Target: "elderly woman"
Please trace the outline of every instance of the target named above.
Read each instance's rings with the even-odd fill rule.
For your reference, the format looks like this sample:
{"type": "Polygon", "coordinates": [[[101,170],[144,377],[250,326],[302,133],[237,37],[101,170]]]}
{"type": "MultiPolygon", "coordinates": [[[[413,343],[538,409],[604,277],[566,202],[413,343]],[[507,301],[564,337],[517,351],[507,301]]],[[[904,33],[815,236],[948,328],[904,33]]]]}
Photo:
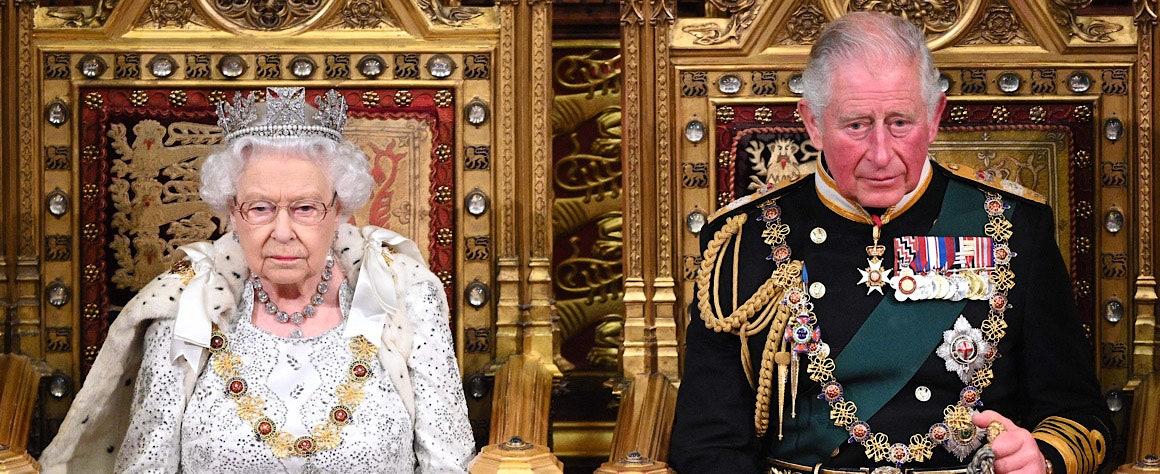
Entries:
{"type": "Polygon", "coordinates": [[[225,134],[224,148],[204,161],[201,198],[229,222],[233,232],[213,243],[205,242],[182,246],[187,258],[145,286],[114,321],[104,346],[53,443],[40,459],[46,471],[216,472],[464,472],[474,447],[448,324],[448,309],[440,281],[427,269],[414,243],[390,231],[370,226],[359,229],[343,223],[367,201],[373,183],[365,156],[341,136],[347,104],[334,90],[318,98],[317,109],[307,104],[301,88],[270,88],[264,103],[237,95],[233,105],[219,105],[219,122],[225,134]]]}

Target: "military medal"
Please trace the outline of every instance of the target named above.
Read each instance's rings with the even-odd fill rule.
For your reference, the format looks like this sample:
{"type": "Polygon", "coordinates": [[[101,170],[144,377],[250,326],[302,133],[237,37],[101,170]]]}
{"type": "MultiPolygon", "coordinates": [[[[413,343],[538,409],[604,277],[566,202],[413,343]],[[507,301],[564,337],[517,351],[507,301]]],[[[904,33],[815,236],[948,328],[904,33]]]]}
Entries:
{"type": "Polygon", "coordinates": [[[935,236],[905,236],[894,238],[895,259],[893,268],[895,276],[886,281],[895,291],[895,297],[897,301],[936,299],[953,301],[968,300],[988,300],[995,292],[989,275],[996,265],[1008,265],[1014,254],[1005,244],[995,245],[993,238],[977,236],[949,237],[935,236]]]}
{"type": "MultiPolygon", "coordinates": [[[[1001,197],[989,192],[983,205],[987,213],[986,237],[903,237],[895,240],[895,266],[883,268],[884,247],[880,242],[881,226],[890,217],[870,216],[873,241],[867,249],[867,267],[858,270],[869,293],[890,284],[897,299],[987,300],[991,311],[978,329],[961,316],[952,329],[944,332],[943,343],[936,351],[965,384],[958,400],[948,404],[927,431],[913,434],[907,439],[892,439],[885,433],[874,430],[858,414],[858,405],[835,376],[837,369],[810,301],[824,296],[824,285],[809,281],[802,261],[790,260],[791,253],[785,238],[791,229],[781,222],[780,209],[773,200],[762,204],[758,219],[765,224],[763,239],[770,248],[768,259],[774,262],[775,270],[750,299],[726,316],[714,307],[714,295],[709,284],[725,247],[733,237],[738,239],[747,214],[731,217],[705,248],[705,260],[697,271],[698,304],[707,328],[719,332],[728,331],[741,336],[741,363],[755,392],[754,429],[757,436],[764,436],[770,422],[771,403],[777,403],[780,440],[788,391],[790,407],[795,407],[801,356],[808,357],[806,371],[810,380],[820,385],[819,399],[829,405],[829,421],[850,435],[848,441],[864,448],[866,457],[874,462],[888,461],[891,465],[876,468],[875,473],[901,473],[903,464],[927,462],[939,446],[962,460],[981,447],[987,432],[974,426],[971,417],[982,404],[982,391],[994,381],[992,366],[1008,326],[1003,315],[1010,307],[1006,295],[1016,282],[1009,263],[1014,254],[1006,245],[1013,232],[1001,197]],[[769,328],[761,360],[759,377],[754,378],[747,339],[769,328]]],[[[929,401],[929,389],[914,392],[919,401],[929,401]]],[[[825,240],[820,231],[810,239],[825,240]]]]}
{"type": "Polygon", "coordinates": [[[885,247],[879,243],[881,231],[882,221],[879,216],[872,216],[873,224],[872,235],[873,244],[866,247],[867,258],[868,266],[864,269],[858,269],[861,277],[857,284],[865,284],[867,288],[867,295],[875,291],[883,295],[882,287],[887,283],[891,270],[882,268],[882,257],[885,252],[885,247]]]}
{"type": "Polygon", "coordinates": [[[897,301],[905,301],[909,299],[917,300],[920,299],[920,287],[926,283],[925,278],[917,275],[908,267],[904,267],[901,271],[889,280],[890,286],[895,289],[895,297],[897,301]]]}
{"type": "MultiPolygon", "coordinates": [[[[1006,293],[1015,285],[1010,263],[1013,252],[1006,246],[1011,234],[1011,223],[1003,216],[1004,207],[998,195],[989,194],[984,206],[990,217],[985,229],[988,237],[903,237],[895,240],[896,258],[893,277],[884,278],[895,290],[895,298],[900,301],[909,300],[942,299],[955,301],[967,299],[988,300],[991,310],[980,328],[974,328],[961,314],[953,328],[943,332],[943,342],[935,352],[944,359],[948,371],[956,373],[964,384],[958,400],[946,406],[941,419],[932,424],[927,432],[914,434],[907,440],[892,441],[885,433],[875,431],[859,417],[856,402],[848,396],[835,376],[835,360],[820,349],[826,343],[816,342],[819,349],[809,352],[808,375],[822,387],[819,398],[830,405],[830,422],[849,433],[848,442],[862,445],[868,459],[874,462],[888,461],[894,464],[874,469],[876,473],[900,473],[905,463],[923,462],[931,458],[933,449],[938,445],[962,461],[980,448],[986,438],[987,431],[973,426],[972,416],[982,404],[982,391],[992,383],[994,376],[991,366],[998,354],[998,347],[1007,327],[1004,315],[1009,306],[1006,293]]],[[[875,269],[874,257],[883,255],[876,248],[878,235],[875,231],[875,244],[867,248],[870,266],[862,271],[863,281],[872,291],[870,270],[875,269]]],[[[930,396],[928,389],[915,391],[916,399],[925,402],[930,396]]],[[[799,337],[808,344],[813,336],[803,330],[799,337]]],[[[815,324],[803,329],[819,329],[815,324]]],[[[875,216],[876,231],[880,223],[875,216]]]]}

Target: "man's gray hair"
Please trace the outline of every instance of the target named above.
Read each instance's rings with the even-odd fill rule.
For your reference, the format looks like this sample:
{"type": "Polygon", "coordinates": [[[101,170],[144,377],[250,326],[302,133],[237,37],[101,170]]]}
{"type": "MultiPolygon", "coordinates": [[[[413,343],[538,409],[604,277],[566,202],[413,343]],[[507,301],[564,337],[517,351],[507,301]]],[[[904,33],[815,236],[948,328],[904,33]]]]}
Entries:
{"type": "Polygon", "coordinates": [[[821,115],[828,104],[831,90],[831,79],[837,68],[847,64],[860,64],[867,60],[916,64],[924,98],[927,106],[928,116],[934,113],[942,94],[939,82],[939,72],[935,66],[923,33],[906,19],[893,15],[875,12],[853,12],[833,21],[825,27],[810,52],[807,64],[802,74],[803,86],[803,98],[815,115],[821,115]]]}
{"type": "MultiPolygon", "coordinates": [[[[342,215],[349,216],[366,204],[374,185],[374,180],[369,171],[368,159],[360,149],[348,142],[338,142],[322,137],[305,137],[272,139],[250,136],[236,139],[206,158],[201,168],[200,197],[220,216],[228,216],[238,192],[237,183],[247,160],[260,155],[300,156],[314,161],[325,169],[336,193],[342,215]]],[[[268,176],[269,180],[278,180],[279,176],[268,176]]]]}

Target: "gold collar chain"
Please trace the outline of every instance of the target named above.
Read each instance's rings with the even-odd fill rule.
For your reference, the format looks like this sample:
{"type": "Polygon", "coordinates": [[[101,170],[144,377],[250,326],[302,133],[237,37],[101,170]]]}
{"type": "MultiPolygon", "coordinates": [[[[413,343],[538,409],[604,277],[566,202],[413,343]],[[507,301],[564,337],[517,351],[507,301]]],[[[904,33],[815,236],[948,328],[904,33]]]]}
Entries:
{"type": "Polygon", "coordinates": [[[243,420],[250,424],[255,434],[270,447],[276,457],[308,456],[318,452],[335,448],[342,442],[341,431],[353,418],[354,411],[364,398],[364,385],[372,376],[372,363],[379,349],[362,335],[351,338],[348,346],[353,359],[347,371],[347,380],[338,386],[335,393],[337,403],[332,407],[326,420],[312,427],[311,434],[297,437],[284,430],[265,413],[266,400],[250,393],[249,384],[241,375],[242,359],[230,350],[230,341],[227,335],[215,326],[211,336],[210,345],[212,370],[223,380],[226,394],[234,400],[238,415],[243,420]]]}
{"type": "MultiPolygon", "coordinates": [[[[899,467],[908,462],[923,462],[931,457],[934,445],[941,445],[962,460],[981,445],[986,436],[986,430],[975,427],[971,418],[972,412],[982,404],[982,391],[992,383],[994,375],[991,367],[998,354],[998,345],[1006,330],[1005,312],[1011,307],[1006,294],[1014,285],[1014,275],[1010,267],[1010,259],[997,259],[995,269],[989,276],[996,290],[989,301],[989,313],[982,326],[983,338],[990,344],[991,350],[983,355],[985,362],[981,369],[975,371],[960,393],[959,401],[944,408],[942,421],[932,425],[927,433],[913,434],[908,443],[892,442],[885,433],[872,431],[868,423],[856,416],[857,406],[854,401],[845,399],[843,387],[834,376],[835,362],[830,356],[828,346],[818,340],[809,353],[810,362],[807,369],[810,379],[820,384],[822,388],[821,396],[830,406],[830,418],[835,425],[850,433],[851,441],[860,443],[864,447],[867,458],[877,462],[889,460],[899,467]]],[[[986,234],[995,241],[996,247],[1006,245],[1012,234],[1012,226],[1004,214],[1005,207],[999,194],[988,193],[983,205],[989,217],[984,229],[986,234]]],[[[792,309],[807,316],[808,321],[817,321],[804,291],[800,296],[802,303],[792,309]]]]}

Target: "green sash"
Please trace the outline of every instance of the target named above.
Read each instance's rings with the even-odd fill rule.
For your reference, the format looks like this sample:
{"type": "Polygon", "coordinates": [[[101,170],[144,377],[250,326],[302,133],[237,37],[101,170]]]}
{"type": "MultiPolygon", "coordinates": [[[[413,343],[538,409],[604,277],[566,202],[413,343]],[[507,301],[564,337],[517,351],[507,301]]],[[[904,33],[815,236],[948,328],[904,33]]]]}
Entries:
{"type": "MultiPolygon", "coordinates": [[[[857,417],[867,421],[910,380],[942,340],[942,334],[961,313],[966,301],[931,300],[900,302],[889,295],[884,297],[840,354],[835,357],[835,378],[842,383],[845,398],[857,403],[857,417]]],[[[829,458],[834,448],[845,442],[849,436],[842,428],[834,426],[829,417],[829,404],[815,397],[799,397],[796,418],[787,417],[784,429],[785,440],[772,440],[774,457],[801,464],[813,465],[829,458]]],[[[940,214],[928,234],[942,236],[960,236],[979,235],[988,220],[983,204],[983,193],[970,186],[951,180],[946,189],[940,214]]],[[[824,332],[826,315],[819,315],[820,325],[824,332]]],[[[908,444],[909,439],[891,440],[908,444]]],[[[802,376],[807,384],[817,385],[806,379],[804,372],[802,376]]],[[[774,427],[770,431],[776,436],[774,427]]]]}

